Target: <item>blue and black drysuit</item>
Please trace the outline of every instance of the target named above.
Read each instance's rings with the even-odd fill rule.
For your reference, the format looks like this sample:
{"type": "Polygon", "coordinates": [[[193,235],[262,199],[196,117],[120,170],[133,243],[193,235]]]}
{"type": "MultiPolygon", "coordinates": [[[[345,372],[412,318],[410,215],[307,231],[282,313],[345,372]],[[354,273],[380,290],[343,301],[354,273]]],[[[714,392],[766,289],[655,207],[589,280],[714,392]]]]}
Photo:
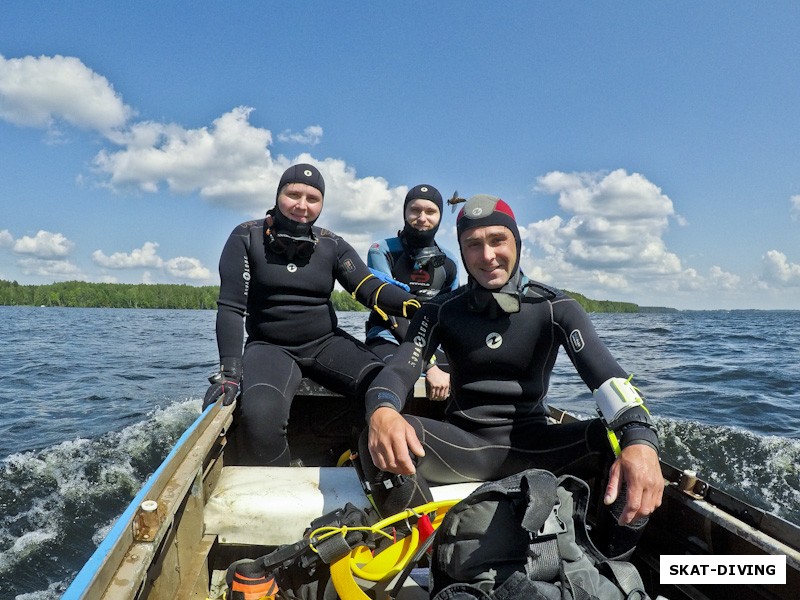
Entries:
{"type": "MultiPolygon", "coordinates": [[[[373,244],[368,251],[367,264],[373,271],[383,273],[394,280],[408,286],[411,292],[421,302],[425,302],[441,293],[452,291],[458,287],[458,264],[454,256],[447,250],[439,247],[433,240],[420,237],[422,244],[401,232],[397,237],[389,238],[373,244]]],[[[408,330],[409,320],[401,317],[391,317],[387,320],[373,309],[366,324],[366,343],[373,351],[384,359],[392,355],[408,330]]],[[[446,361],[443,353],[436,353],[436,364],[446,369],[446,361]]]]}

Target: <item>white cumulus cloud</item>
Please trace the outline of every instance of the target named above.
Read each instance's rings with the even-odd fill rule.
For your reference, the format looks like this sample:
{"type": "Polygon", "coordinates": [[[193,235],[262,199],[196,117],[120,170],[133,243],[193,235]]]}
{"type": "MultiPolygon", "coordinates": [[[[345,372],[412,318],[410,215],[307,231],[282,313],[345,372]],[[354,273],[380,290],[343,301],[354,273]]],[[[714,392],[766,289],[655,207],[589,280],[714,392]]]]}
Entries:
{"type": "Polygon", "coordinates": [[[78,266],[67,260],[60,260],[36,258],[24,258],[18,261],[18,265],[24,274],[57,279],[64,280],[70,279],[75,280],[85,280],[86,278],[78,266]]]}
{"type": "Polygon", "coordinates": [[[33,255],[34,257],[46,259],[58,258],[68,256],[72,251],[75,244],[60,233],[55,233],[41,230],[34,236],[24,236],[13,242],[12,248],[15,253],[20,254],[33,255]]]}
{"type": "Polygon", "coordinates": [[[0,55],[0,118],[21,126],[51,128],[63,121],[80,128],[97,131],[105,135],[124,126],[133,113],[130,107],[126,106],[107,79],[93,71],[77,58],[61,56],[29,56],[7,59],[0,55]]]}
{"type": "Polygon", "coordinates": [[[561,275],[566,272],[580,277],[581,283],[592,281],[597,285],[629,288],[638,279],[681,274],[681,264],[679,258],[667,249],[661,237],[668,228],[670,218],[675,215],[672,201],[657,186],[638,173],[630,174],[621,168],[609,173],[574,173],[552,172],[538,178],[536,189],[541,192],[558,195],[559,206],[566,214],[530,224],[525,228],[524,236],[545,254],[552,266],[547,271],[561,275]]]}
{"type": "MultiPolygon", "coordinates": [[[[283,172],[292,164],[306,162],[316,165],[323,174],[326,184],[325,203],[320,224],[346,237],[362,235],[365,231],[378,232],[397,228],[397,221],[402,218],[402,203],[407,191],[405,186],[391,187],[384,178],[372,176],[359,177],[353,168],[342,160],[329,158],[319,159],[307,153],[290,158],[281,155],[273,156],[268,147],[272,144],[272,134],[269,130],[253,126],[249,121],[252,108],[238,107],[216,119],[209,127],[187,129],[175,124],[167,125],[150,122],[137,123],[114,138],[121,147],[117,150],[105,149],[94,158],[95,169],[110,187],[119,191],[132,189],[147,193],[167,189],[176,194],[197,193],[211,203],[237,209],[251,216],[259,216],[274,205],[277,185],[283,172]]],[[[368,242],[356,242],[357,250],[366,252],[368,242]]]]}
{"type": "Polygon", "coordinates": [[[109,256],[105,255],[101,250],[97,250],[92,253],[92,259],[94,263],[105,268],[118,269],[125,269],[147,267],[153,267],[160,268],[163,264],[163,260],[158,256],[156,252],[159,245],[153,242],[145,242],[141,248],[135,249],[129,253],[116,252],[109,256]]]}
{"type": "Polygon", "coordinates": [[[277,136],[279,140],[283,142],[304,144],[313,146],[318,144],[320,142],[323,135],[323,128],[318,125],[307,126],[302,132],[293,132],[287,129],[282,132],[277,136]]]}
{"type": "Polygon", "coordinates": [[[574,173],[552,172],[539,178],[537,189],[545,193],[558,195],[560,208],[573,215],[567,220],[559,223],[550,221],[542,227],[550,232],[546,243],[551,249],[564,254],[565,260],[583,268],[602,268],[612,266],[634,266],[639,269],[648,269],[654,272],[674,272],[680,266],[675,255],[666,251],[661,236],[668,227],[670,217],[674,215],[672,201],[656,186],[640,174],[628,174],[623,168],[609,173],[574,173]]]}
{"type": "MultiPolygon", "coordinates": [[[[151,269],[161,269],[169,276],[180,279],[203,280],[210,280],[212,276],[211,271],[202,265],[201,261],[195,258],[187,257],[177,257],[165,260],[157,254],[159,243],[147,241],[140,248],[136,248],[129,253],[116,252],[108,256],[100,250],[95,250],[92,254],[92,259],[95,264],[108,269],[136,269],[140,268],[151,269]]],[[[145,271],[143,275],[143,282],[148,283],[153,281],[153,274],[149,271],[145,271]]]]}
{"type": "Polygon", "coordinates": [[[524,272],[531,277],[598,298],[638,300],[639,295],[652,297],[654,292],[669,294],[682,292],[735,290],[741,281],[740,277],[714,265],[705,275],[683,265],[678,255],[670,251],[663,237],[672,222],[685,224],[675,212],[672,201],[659,187],[640,174],[620,169],[610,172],[578,173],[552,172],[537,179],[536,191],[558,196],[558,206],[563,213],[520,227],[520,233],[528,250],[523,253],[521,264],[524,272]]]}
{"type": "Polygon", "coordinates": [[[786,255],[776,250],[770,250],[762,257],[763,271],[762,279],[768,284],[780,287],[796,287],[800,286],[800,264],[790,262],[786,255]]]}
{"type": "Polygon", "coordinates": [[[712,266],[709,272],[709,280],[714,283],[716,289],[733,290],[740,286],[742,279],[739,275],[724,271],[723,269],[718,266],[712,266]]]}
{"type": "Polygon", "coordinates": [[[172,124],[168,125],[150,122],[136,124],[116,139],[124,148],[115,151],[103,150],[93,160],[98,172],[108,177],[108,185],[117,190],[132,188],[147,192],[155,192],[164,187],[177,194],[197,193],[220,204],[247,209],[268,192],[270,180],[280,178],[270,171],[270,158],[266,148],[272,140],[270,131],[251,126],[248,120],[251,108],[239,107],[223,115],[214,121],[211,127],[188,129],[172,124]]]}
{"type": "MultiPolygon", "coordinates": [[[[294,157],[272,154],[273,135],[270,130],[250,124],[251,107],[241,106],[224,113],[207,126],[190,128],[177,124],[152,121],[132,122],[135,112],[125,104],[108,80],[74,57],[56,56],[30,56],[8,59],[0,56],[0,118],[19,125],[48,128],[53,139],[58,137],[57,125],[64,123],[99,132],[106,137],[108,145],[98,152],[91,163],[99,184],[120,192],[154,193],[165,190],[176,195],[197,194],[210,203],[235,209],[250,217],[259,216],[274,205],[276,186],[284,170],[294,163],[303,161],[318,165],[326,180],[325,208],[319,224],[356,241],[357,250],[365,252],[369,241],[361,243],[368,231],[377,237],[396,229],[407,187],[391,187],[381,176],[358,176],[353,168],[341,160],[301,154],[294,157]]],[[[285,142],[315,146],[322,139],[323,127],[313,123],[301,131],[283,130],[277,138],[285,142]]],[[[97,256],[100,261],[113,258],[97,256]]]]}
{"type": "Polygon", "coordinates": [[[186,257],[177,257],[167,260],[164,266],[166,272],[172,276],[178,278],[198,280],[206,280],[210,278],[211,274],[210,270],[203,266],[198,259],[186,257]]]}

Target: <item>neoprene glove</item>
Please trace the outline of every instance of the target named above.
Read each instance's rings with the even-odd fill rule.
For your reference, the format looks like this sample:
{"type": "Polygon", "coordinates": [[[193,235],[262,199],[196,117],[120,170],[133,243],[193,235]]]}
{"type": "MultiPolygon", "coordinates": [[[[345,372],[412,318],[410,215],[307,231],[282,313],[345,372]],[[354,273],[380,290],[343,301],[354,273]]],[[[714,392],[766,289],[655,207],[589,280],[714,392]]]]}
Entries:
{"type": "Polygon", "coordinates": [[[242,376],[242,362],[241,358],[222,358],[220,366],[220,370],[209,377],[210,386],[206,392],[203,402],[203,410],[215,402],[222,396],[224,406],[230,405],[234,401],[238,395],[242,376]]]}

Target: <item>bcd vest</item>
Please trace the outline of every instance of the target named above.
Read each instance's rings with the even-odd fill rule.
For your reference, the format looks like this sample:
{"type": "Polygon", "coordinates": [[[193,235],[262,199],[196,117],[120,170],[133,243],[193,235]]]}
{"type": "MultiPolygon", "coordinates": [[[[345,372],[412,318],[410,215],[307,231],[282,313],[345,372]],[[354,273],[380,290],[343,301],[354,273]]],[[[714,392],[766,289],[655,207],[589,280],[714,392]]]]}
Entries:
{"type": "Polygon", "coordinates": [[[595,547],[589,538],[586,525],[586,514],[589,498],[589,487],[584,481],[568,475],[557,478],[548,471],[531,469],[498,481],[484,484],[448,511],[434,538],[431,565],[432,599],[444,600],[649,600],[638,572],[631,563],[620,561],[608,561],[595,547]]]}

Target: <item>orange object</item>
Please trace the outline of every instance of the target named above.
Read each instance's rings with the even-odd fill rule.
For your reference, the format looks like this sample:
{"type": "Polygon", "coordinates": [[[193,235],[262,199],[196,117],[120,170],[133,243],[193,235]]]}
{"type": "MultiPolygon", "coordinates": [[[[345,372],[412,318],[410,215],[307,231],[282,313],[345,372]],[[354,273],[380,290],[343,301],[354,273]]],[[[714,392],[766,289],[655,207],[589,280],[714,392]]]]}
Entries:
{"type": "Polygon", "coordinates": [[[249,577],[240,573],[236,572],[231,583],[230,590],[230,594],[228,600],[275,600],[279,589],[273,576],[257,577],[249,577]]]}

